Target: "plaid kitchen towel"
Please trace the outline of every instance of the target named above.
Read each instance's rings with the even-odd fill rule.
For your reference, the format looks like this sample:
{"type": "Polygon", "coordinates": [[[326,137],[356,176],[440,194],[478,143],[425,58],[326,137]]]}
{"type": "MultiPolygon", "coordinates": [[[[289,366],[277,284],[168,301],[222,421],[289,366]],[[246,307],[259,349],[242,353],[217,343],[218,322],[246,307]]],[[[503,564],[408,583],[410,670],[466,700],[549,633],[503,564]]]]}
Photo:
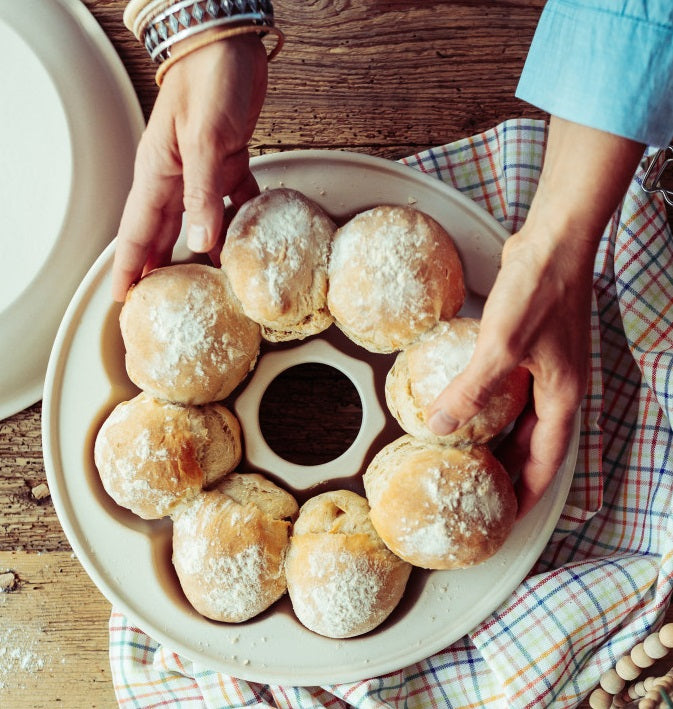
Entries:
{"type": "MultiPolygon", "coordinates": [[[[582,410],[582,431],[576,472],[567,503],[550,542],[527,578],[503,605],[460,641],[422,662],[381,677],[335,686],[297,688],[261,685],[214,673],[160,646],[115,610],[110,619],[110,658],[117,699],[121,707],[274,707],[293,709],[358,707],[362,709],[416,707],[507,707],[515,709],[576,706],[596,685],[600,675],[661,623],[673,586],[673,467],[670,424],[673,395],[673,239],[668,226],[663,200],[640,189],[647,156],[602,238],[594,270],[591,377],[582,410]]],[[[404,163],[457,187],[514,233],[522,225],[537,184],[544,150],[547,126],[541,121],[510,120],[485,133],[409,157],[404,163]]]]}

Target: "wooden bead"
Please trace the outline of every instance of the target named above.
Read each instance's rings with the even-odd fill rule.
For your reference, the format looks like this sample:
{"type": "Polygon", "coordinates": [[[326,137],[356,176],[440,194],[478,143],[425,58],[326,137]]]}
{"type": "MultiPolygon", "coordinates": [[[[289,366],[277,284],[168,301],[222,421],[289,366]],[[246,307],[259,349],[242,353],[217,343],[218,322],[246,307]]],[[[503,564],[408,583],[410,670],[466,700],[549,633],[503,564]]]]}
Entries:
{"type": "Polygon", "coordinates": [[[635,665],[643,669],[647,668],[654,664],[654,660],[645,652],[644,643],[638,643],[631,651],[630,656],[635,665]]]}
{"type": "Polygon", "coordinates": [[[629,655],[626,655],[619,659],[615,667],[618,674],[621,678],[627,681],[632,681],[639,675],[641,670],[633,661],[629,655]]]}
{"type": "Polygon", "coordinates": [[[646,692],[648,692],[652,689],[655,678],[651,676],[650,676],[646,678],[645,678],[643,682],[644,688],[646,692]]]}
{"type": "Polygon", "coordinates": [[[612,706],[617,709],[621,709],[628,706],[631,703],[630,700],[625,699],[620,695],[616,695],[618,696],[613,697],[612,706]]]}
{"type": "Polygon", "coordinates": [[[612,702],[612,695],[611,695],[603,689],[599,687],[593,691],[589,698],[589,706],[593,709],[610,709],[612,702]]]}
{"type": "Polygon", "coordinates": [[[665,657],[668,653],[669,649],[663,645],[659,639],[658,633],[648,636],[643,643],[644,649],[649,658],[658,659],[665,657]]]}
{"type": "Polygon", "coordinates": [[[617,673],[615,669],[610,669],[604,673],[600,678],[600,686],[607,692],[612,695],[618,694],[625,686],[625,681],[617,673]]]}
{"type": "Polygon", "coordinates": [[[661,627],[659,631],[659,639],[664,646],[668,648],[673,648],[673,623],[669,623],[661,627]]]}
{"type": "Polygon", "coordinates": [[[644,697],[647,691],[644,686],[644,683],[641,681],[634,685],[635,692],[637,697],[644,697]]]}
{"type": "Polygon", "coordinates": [[[658,700],[654,700],[649,698],[642,698],[638,703],[638,709],[658,709],[658,700]]]}
{"type": "Polygon", "coordinates": [[[652,686],[654,688],[660,687],[669,692],[672,687],[673,689],[673,678],[666,676],[662,676],[654,679],[652,686]]]}
{"type": "Polygon", "coordinates": [[[636,699],[643,695],[638,693],[637,686],[633,685],[628,688],[628,689],[627,693],[629,698],[632,699],[636,699]]]}

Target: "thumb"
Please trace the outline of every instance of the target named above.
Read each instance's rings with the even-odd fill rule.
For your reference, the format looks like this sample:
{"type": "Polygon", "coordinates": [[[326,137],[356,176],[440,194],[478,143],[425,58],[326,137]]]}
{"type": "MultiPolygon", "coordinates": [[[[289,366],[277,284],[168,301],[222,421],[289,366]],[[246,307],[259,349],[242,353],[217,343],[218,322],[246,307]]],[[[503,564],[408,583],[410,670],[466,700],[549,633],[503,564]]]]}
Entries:
{"type": "Polygon", "coordinates": [[[243,149],[223,159],[217,159],[215,150],[184,156],[183,169],[183,179],[184,185],[183,202],[185,210],[187,245],[193,251],[199,253],[209,252],[216,244],[222,228],[224,209],[223,198],[235,190],[240,181],[249,173],[247,149],[243,149]]]}
{"type": "Polygon", "coordinates": [[[428,425],[431,431],[437,435],[447,435],[460,428],[484,408],[502,380],[516,364],[512,362],[510,367],[502,359],[485,356],[481,357],[477,348],[466,368],[451,381],[429,408],[427,412],[428,425]]]}

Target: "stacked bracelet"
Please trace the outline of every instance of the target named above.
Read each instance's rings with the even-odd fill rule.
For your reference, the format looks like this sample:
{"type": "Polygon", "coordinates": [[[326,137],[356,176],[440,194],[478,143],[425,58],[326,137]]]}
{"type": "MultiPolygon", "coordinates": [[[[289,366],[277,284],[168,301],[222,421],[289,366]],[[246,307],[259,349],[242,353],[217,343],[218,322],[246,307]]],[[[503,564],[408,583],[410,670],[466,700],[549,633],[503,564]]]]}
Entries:
{"type": "MultiPolygon", "coordinates": [[[[173,44],[213,28],[224,30],[231,30],[246,27],[245,32],[255,32],[261,35],[271,32],[277,37],[278,41],[269,58],[273,56],[279,51],[282,40],[282,33],[275,29],[273,7],[270,0],[176,0],[130,0],[124,14],[124,20],[126,25],[144,45],[153,61],[161,64],[171,57],[173,44]]],[[[219,39],[232,35],[218,33],[219,39]]]]}
{"type": "MultiPolygon", "coordinates": [[[[165,61],[160,65],[156,73],[155,80],[158,86],[161,86],[164,77],[169,68],[178,61],[186,56],[203,47],[224,39],[245,34],[257,32],[257,27],[250,25],[243,25],[225,29],[219,32],[208,35],[202,39],[192,42],[186,47],[177,52],[175,52],[165,61]]],[[[269,61],[280,51],[283,41],[283,36],[281,32],[275,28],[268,28],[277,35],[277,41],[275,46],[267,57],[269,61]]]]}
{"type": "Polygon", "coordinates": [[[211,28],[237,24],[263,27],[273,27],[273,8],[268,0],[183,0],[169,7],[152,18],[142,30],[145,47],[153,60],[157,62],[165,61],[170,54],[170,48],[174,43],[211,28]]]}

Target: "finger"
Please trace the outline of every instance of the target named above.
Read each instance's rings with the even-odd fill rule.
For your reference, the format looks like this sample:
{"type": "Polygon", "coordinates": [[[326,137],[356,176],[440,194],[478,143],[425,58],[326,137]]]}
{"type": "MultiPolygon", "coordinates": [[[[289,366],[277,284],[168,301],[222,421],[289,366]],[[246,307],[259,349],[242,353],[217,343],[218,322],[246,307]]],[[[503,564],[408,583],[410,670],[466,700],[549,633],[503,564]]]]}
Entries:
{"type": "Polygon", "coordinates": [[[219,236],[222,226],[224,207],[223,198],[234,190],[248,170],[248,153],[246,148],[222,158],[211,144],[202,149],[186,148],[183,154],[184,205],[187,228],[187,244],[190,249],[198,253],[207,253],[213,249],[219,236]]]}
{"type": "Polygon", "coordinates": [[[528,455],[523,464],[517,486],[517,495],[519,506],[517,518],[522,518],[536,505],[556,475],[565,457],[574,426],[575,411],[563,409],[550,416],[540,416],[532,431],[528,455]]]}
{"type": "Polygon", "coordinates": [[[243,178],[235,188],[231,191],[230,196],[233,205],[237,210],[246,202],[259,194],[260,190],[257,182],[249,168],[243,178]]]}
{"type": "Polygon", "coordinates": [[[538,420],[532,405],[528,405],[519,416],[512,429],[497,446],[494,451],[498,458],[513,479],[519,476],[523,465],[529,454],[531,437],[538,420]]]}
{"type": "Polygon", "coordinates": [[[112,283],[113,299],[123,301],[130,285],[152,266],[152,255],[155,261],[170,259],[170,253],[180,231],[180,215],[171,210],[154,206],[151,198],[143,199],[140,194],[148,190],[138,187],[136,183],[129,194],[122,216],[118,233],[112,272],[112,283]]]}
{"type": "Polygon", "coordinates": [[[482,348],[478,345],[467,367],[451,381],[429,408],[427,415],[429,428],[437,435],[448,435],[464,425],[475,415],[484,408],[492,394],[503,378],[518,363],[507,355],[497,356],[494,349],[482,348]]]}
{"type": "Polygon", "coordinates": [[[237,211],[244,203],[258,195],[260,192],[258,184],[249,169],[240,184],[232,190],[230,196],[231,204],[226,205],[224,209],[222,223],[219,235],[215,243],[209,252],[209,256],[212,263],[217,267],[221,267],[221,253],[229,226],[237,211]]]}
{"type": "Polygon", "coordinates": [[[171,213],[163,216],[163,217],[156,236],[150,246],[142,274],[143,275],[156,268],[171,264],[174,244],[182,226],[182,213],[171,213]]]}
{"type": "MultiPolygon", "coordinates": [[[[181,196],[181,178],[166,167],[163,157],[164,153],[151,133],[149,126],[141,140],[136,155],[133,182],[123,210],[118,231],[112,277],[112,287],[114,300],[123,301],[129,286],[141,275],[151,254],[155,240],[162,242],[160,252],[165,253],[169,244],[174,244],[181,228],[177,220],[182,211],[181,196]]],[[[160,125],[160,121],[150,118],[150,125],[160,125]]]]}
{"type": "Polygon", "coordinates": [[[221,255],[226,237],[227,230],[237,211],[236,207],[232,204],[227,204],[224,209],[222,225],[220,231],[219,237],[213,247],[209,252],[209,256],[212,263],[217,267],[221,267],[221,255]]]}

